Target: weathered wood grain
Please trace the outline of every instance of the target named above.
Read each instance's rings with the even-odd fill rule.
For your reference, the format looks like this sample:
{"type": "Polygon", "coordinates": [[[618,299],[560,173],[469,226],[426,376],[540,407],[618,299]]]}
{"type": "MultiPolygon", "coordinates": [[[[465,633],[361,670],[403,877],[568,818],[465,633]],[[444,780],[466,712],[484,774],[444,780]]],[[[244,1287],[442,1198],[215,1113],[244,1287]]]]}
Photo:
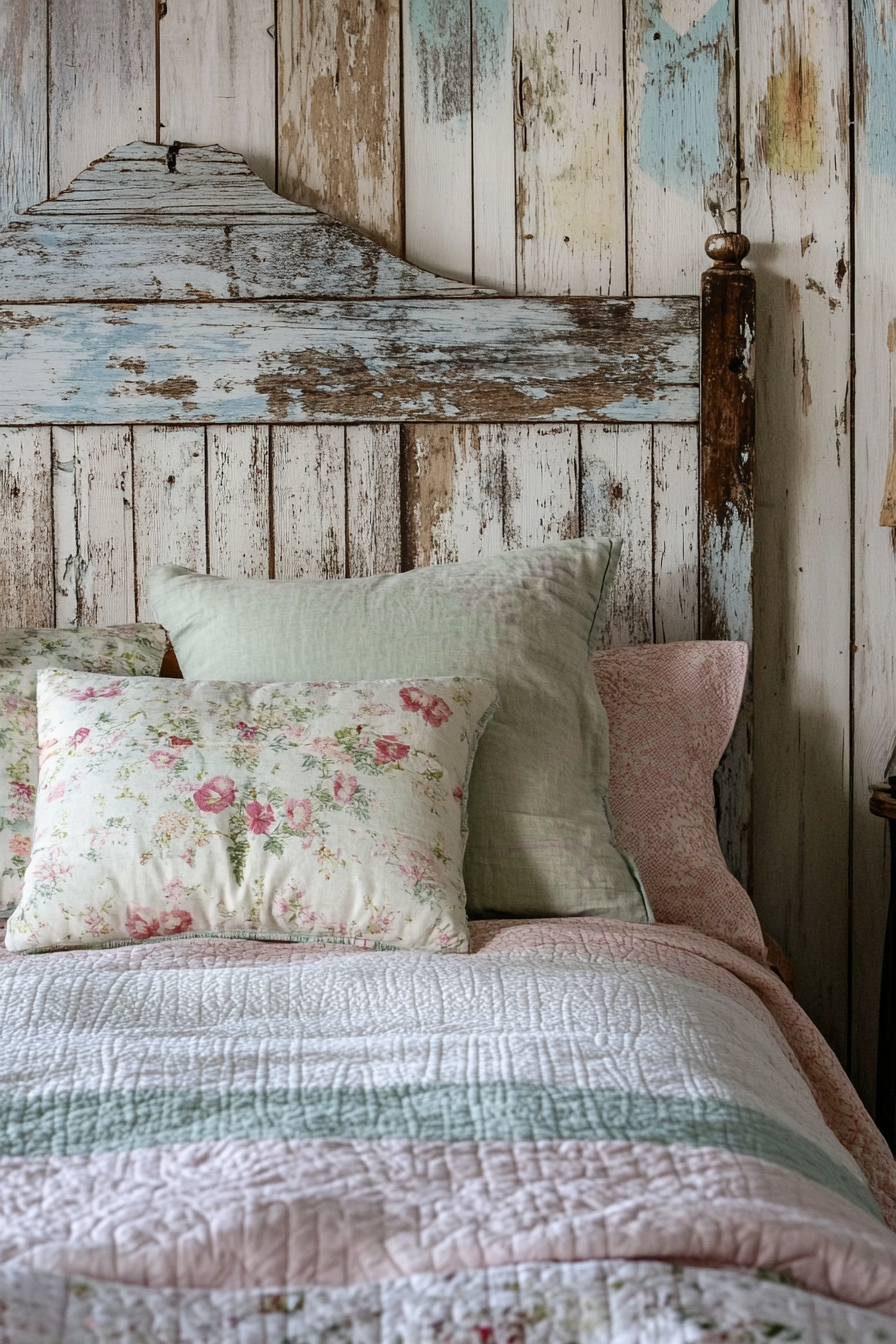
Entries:
{"type": "Polygon", "coordinates": [[[399,0],[299,0],[278,6],[279,190],[290,198],[329,212],[399,254],[403,248],[400,25],[399,0]]]}
{"type": "Polygon", "coordinates": [[[5,0],[0,7],[0,108],[4,109],[0,121],[0,228],[4,227],[10,217],[44,197],[48,190],[47,117],[47,7],[29,0],[5,0]]]}
{"type": "Polygon", "coordinates": [[[53,626],[54,619],[51,457],[51,430],[47,426],[28,429],[0,428],[0,625],[9,628],[53,626]]]}
{"type": "Polygon", "coordinates": [[[626,51],[628,167],[629,293],[692,293],[697,290],[703,263],[699,242],[718,229],[738,229],[738,166],[734,0],[631,0],[627,10],[627,44],[626,51]]]}
{"type": "Polygon", "coordinates": [[[224,143],[244,156],[253,172],[272,189],[276,186],[275,40],[270,30],[275,22],[276,0],[168,0],[158,13],[160,138],[166,143],[224,143]]]}
{"type": "Polygon", "coordinates": [[[504,547],[504,514],[505,472],[502,445],[483,431],[488,427],[477,425],[423,424],[405,428],[406,519],[404,533],[406,568],[461,561],[501,552],[504,547]]]}
{"type": "Polygon", "coordinates": [[[150,568],[159,563],[178,564],[204,573],[207,568],[207,534],[204,430],[200,427],[171,427],[152,425],[134,428],[134,511],[137,611],[139,620],[155,619],[145,591],[145,581],[150,568]]]}
{"type": "Polygon", "coordinates": [[[651,426],[634,425],[625,427],[581,426],[581,498],[583,535],[621,537],[624,544],[609,601],[607,619],[601,635],[602,648],[652,642],[654,637],[653,591],[653,451],[651,426]]]}
{"type": "Polygon", "coordinates": [[[516,210],[513,35],[512,4],[506,0],[471,0],[471,64],[473,143],[472,207],[474,226],[473,280],[477,283],[505,293],[516,293],[516,210]]]}
{"type": "Polygon", "coordinates": [[[346,571],[346,504],[345,429],[340,426],[295,426],[277,425],[271,430],[274,578],[342,578],[346,571]]]}
{"type": "Polygon", "coordinates": [[[626,292],[625,255],[625,203],[623,101],[623,6],[608,6],[595,0],[514,0],[514,44],[515,65],[518,282],[519,293],[620,294],[626,292]]]}
{"type": "Polygon", "coordinates": [[[888,460],[896,448],[896,261],[891,232],[896,213],[896,166],[892,122],[896,99],[896,12],[887,0],[859,0],[854,10],[855,202],[855,273],[853,279],[855,345],[854,502],[855,625],[852,856],[852,1073],[866,1105],[874,1102],[880,976],[893,856],[888,851],[886,823],[869,815],[867,785],[883,778],[896,738],[896,533],[877,524],[888,460]]]}
{"type": "Polygon", "coordinates": [[[309,213],[283,222],[277,215],[235,216],[207,221],[178,220],[151,224],[120,223],[98,230],[94,221],[24,217],[15,220],[0,236],[0,302],[95,301],[198,301],[271,298],[320,298],[473,295],[477,290],[429,274],[398,259],[345,226],[322,215],[309,213]]]}
{"type": "Polygon", "coordinates": [[[56,589],[55,623],[60,626],[124,624],[135,619],[132,433],[128,427],[90,427],[75,428],[53,427],[53,506],[56,589]]]}
{"type": "Polygon", "coordinates": [[[7,305],[0,307],[0,335],[7,374],[0,388],[0,423],[158,422],[174,415],[181,421],[263,422],[402,421],[444,418],[499,422],[559,420],[688,421],[696,420],[696,301],[689,300],[497,299],[403,300],[397,302],[7,305]]]}
{"type": "Polygon", "coordinates": [[[375,574],[396,572],[401,569],[402,547],[401,542],[400,427],[396,425],[351,425],[346,428],[346,475],[348,550],[348,574],[353,577],[363,577],[375,574]]]}
{"type": "Polygon", "coordinates": [[[168,168],[168,148],[135,141],[98,160],[77,176],[68,168],[67,187],[58,186],[56,197],[33,206],[30,213],[43,217],[86,217],[112,221],[152,223],[156,216],[192,214],[202,217],[243,213],[291,218],[309,213],[308,208],[283,199],[267,188],[240,156],[217,145],[179,150],[173,160],[173,170],[168,168]]]}
{"type": "Polygon", "coordinates": [[[267,426],[252,425],[238,426],[208,426],[206,438],[207,459],[206,463],[208,526],[208,569],[212,574],[267,578],[270,572],[270,432],[267,426]]]}
{"type": "Polygon", "coordinates": [[[49,32],[48,55],[49,91],[49,195],[54,196],[91,162],[125,140],[153,140],[157,139],[155,5],[152,0],[90,0],[89,8],[63,0],[48,0],[49,32]]]}
{"type": "MultiPolygon", "coordinates": [[[[708,239],[707,250],[716,262],[703,276],[701,286],[700,555],[700,636],[706,639],[738,639],[752,645],[753,631],[752,585],[753,577],[755,394],[755,284],[753,275],[739,265],[750,244],[741,234],[727,234],[708,239]]],[[[728,866],[748,890],[752,887],[752,740],[753,718],[752,668],[748,669],[739,718],[716,776],[719,805],[719,837],[728,866]]]]}
{"type": "Polygon", "coordinates": [[[656,425],[653,430],[653,640],[658,643],[697,639],[699,632],[699,443],[696,426],[656,425]]]}
{"type": "Polygon", "coordinates": [[[572,425],[503,424],[495,426],[483,426],[481,432],[502,451],[504,463],[503,477],[504,483],[503,534],[505,548],[530,547],[579,536],[579,447],[577,427],[572,425]]]}
{"type": "Polygon", "coordinates": [[[413,263],[456,280],[471,281],[473,274],[473,155],[471,25],[470,5],[456,0],[405,0],[403,7],[403,119],[405,238],[406,257],[413,263]]]}
{"type": "Polygon", "coordinates": [[[842,1058],[846,1059],[849,922],[850,522],[849,148],[848,13],[833,0],[795,10],[783,0],[743,0],[740,5],[741,79],[746,174],[751,183],[742,226],[756,247],[758,304],[757,535],[755,674],[759,714],[756,727],[755,834],[763,836],[757,855],[755,898],[763,924],[794,959],[797,996],[842,1058]]]}

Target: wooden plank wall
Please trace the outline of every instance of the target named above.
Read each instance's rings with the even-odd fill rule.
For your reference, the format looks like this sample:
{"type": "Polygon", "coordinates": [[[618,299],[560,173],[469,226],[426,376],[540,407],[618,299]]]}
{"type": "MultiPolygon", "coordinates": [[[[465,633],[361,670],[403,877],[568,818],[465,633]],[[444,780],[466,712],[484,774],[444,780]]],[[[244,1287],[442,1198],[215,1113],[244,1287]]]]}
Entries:
{"type": "MultiPolygon", "coordinates": [[[[426,267],[513,293],[696,293],[703,237],[721,224],[749,233],[759,296],[758,497],[755,564],[755,898],[765,925],[795,956],[798,995],[852,1069],[866,1099],[873,1095],[876,998],[888,877],[883,825],[868,818],[866,783],[880,776],[896,737],[896,551],[877,519],[888,455],[896,449],[896,263],[884,226],[896,213],[896,18],[893,0],[610,0],[175,0],[99,0],[91,6],[7,0],[0,11],[0,219],[63,185],[93,157],[134,138],[224,141],[288,197],[326,209],[426,267]]],[[[222,568],[319,567],[321,573],[395,566],[402,542],[394,530],[371,530],[369,500],[402,493],[406,519],[415,521],[402,564],[610,523],[630,528],[633,541],[611,617],[614,639],[679,638],[694,630],[693,456],[687,433],[674,428],[583,431],[578,442],[497,428],[407,433],[399,453],[392,432],[365,426],[346,447],[323,429],[296,457],[288,429],[2,431],[0,461],[7,545],[20,545],[28,583],[0,597],[14,620],[112,618],[139,594],[141,567],[156,546],[222,568]],[[337,472],[327,501],[316,498],[307,463],[322,460],[337,472]],[[87,559],[71,541],[74,517],[91,517],[87,559]],[[55,527],[55,573],[34,557],[47,540],[55,527]],[[194,513],[197,499],[209,513],[207,541],[194,513]],[[274,489],[273,555],[266,502],[274,489]]]]}

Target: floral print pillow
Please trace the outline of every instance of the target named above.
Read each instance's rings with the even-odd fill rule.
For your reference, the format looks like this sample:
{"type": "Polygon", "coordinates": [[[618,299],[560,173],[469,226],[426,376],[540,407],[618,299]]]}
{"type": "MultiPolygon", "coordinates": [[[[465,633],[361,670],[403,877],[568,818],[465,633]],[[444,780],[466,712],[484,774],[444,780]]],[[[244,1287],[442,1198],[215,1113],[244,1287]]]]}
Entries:
{"type": "Polygon", "coordinates": [[[269,684],[161,681],[54,670],[38,674],[40,769],[33,847],[21,902],[7,924],[6,948],[15,951],[113,944],[196,935],[236,936],[466,952],[468,937],[462,869],[466,834],[466,794],[476,745],[497,703],[494,687],[484,680],[455,678],[358,683],[269,684]]]}
{"type": "Polygon", "coordinates": [[[166,633],[161,626],[144,623],[101,628],[67,629],[35,629],[0,631],[0,919],[18,902],[30,850],[38,767],[36,681],[39,668],[52,667],[128,675],[158,676],[166,645],[166,633]]]}

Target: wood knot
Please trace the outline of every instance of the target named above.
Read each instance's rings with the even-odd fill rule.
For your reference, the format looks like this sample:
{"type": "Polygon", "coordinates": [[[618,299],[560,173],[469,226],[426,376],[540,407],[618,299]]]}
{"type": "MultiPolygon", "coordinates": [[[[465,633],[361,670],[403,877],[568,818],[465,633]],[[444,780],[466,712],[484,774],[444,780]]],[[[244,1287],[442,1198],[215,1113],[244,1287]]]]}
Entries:
{"type": "Polygon", "coordinates": [[[705,243],[705,251],[716,265],[728,265],[739,266],[750,250],[750,241],[745,235],[737,233],[720,233],[709,236],[705,243]]]}

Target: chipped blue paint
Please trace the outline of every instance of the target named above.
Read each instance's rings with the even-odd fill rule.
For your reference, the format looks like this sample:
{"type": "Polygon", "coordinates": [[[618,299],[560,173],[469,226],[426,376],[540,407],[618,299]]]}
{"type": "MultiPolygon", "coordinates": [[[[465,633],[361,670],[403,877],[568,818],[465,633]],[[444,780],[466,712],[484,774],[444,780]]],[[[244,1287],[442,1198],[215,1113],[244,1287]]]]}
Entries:
{"type": "Polygon", "coordinates": [[[862,82],[861,59],[857,59],[857,109],[864,128],[868,167],[872,173],[896,185],[896,14],[883,17],[877,5],[868,0],[858,0],[857,13],[859,38],[864,44],[866,77],[862,82]]]}
{"type": "Polygon", "coordinates": [[[639,165],[643,172],[661,185],[690,200],[702,200],[706,188],[728,165],[728,147],[719,111],[725,53],[732,25],[731,0],[717,0],[702,18],[682,36],[663,19],[659,0],[646,0],[642,21],[643,35],[640,56],[647,69],[644,81],[639,131],[639,165]]]}
{"type": "Polygon", "coordinates": [[[503,54],[510,17],[510,0],[472,0],[473,43],[477,80],[498,80],[504,78],[503,54]]]}
{"type": "Polygon", "coordinates": [[[423,118],[427,123],[452,121],[462,128],[469,124],[471,113],[471,40],[469,0],[408,0],[407,9],[408,44],[413,53],[421,90],[423,118]]]}

